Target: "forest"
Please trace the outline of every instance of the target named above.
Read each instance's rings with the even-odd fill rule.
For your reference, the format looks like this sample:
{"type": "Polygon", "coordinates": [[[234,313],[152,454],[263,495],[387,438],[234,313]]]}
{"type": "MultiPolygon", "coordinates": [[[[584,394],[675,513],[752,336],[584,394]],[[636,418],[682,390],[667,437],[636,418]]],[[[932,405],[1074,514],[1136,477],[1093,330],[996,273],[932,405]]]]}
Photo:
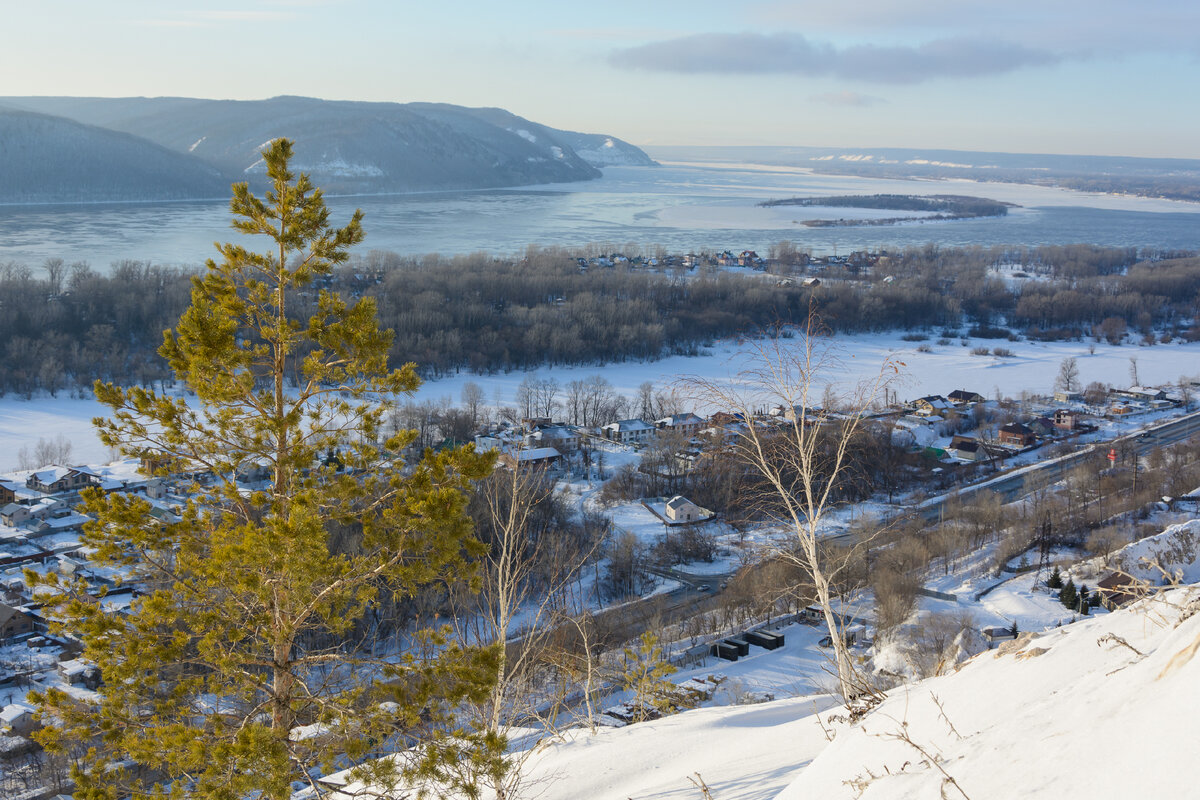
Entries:
{"type": "MultiPolygon", "coordinates": [[[[427,377],[468,370],[484,373],[565,364],[595,364],[699,353],[718,338],[750,334],[805,319],[811,303],[831,332],[939,331],[942,336],[1026,337],[1044,339],[1093,337],[1119,343],[1134,334],[1146,342],[1199,338],[1200,259],[1190,253],[1149,252],[1078,245],[1029,248],[943,248],[932,246],[817,260],[786,242],[773,249],[764,274],[734,274],[716,267],[714,258],[702,253],[695,268],[684,268],[678,259],[662,259],[656,268],[643,259],[600,268],[566,250],[530,248],[522,259],[487,255],[412,258],[376,251],[353,257],[325,285],[345,295],[375,297],[382,326],[397,332],[391,354],[394,363],[416,362],[427,377]],[[997,276],[996,266],[1008,267],[1007,279],[997,276]]],[[[190,300],[191,274],[135,260],[115,263],[107,273],[52,258],[41,265],[0,264],[0,341],[5,342],[0,369],[0,392],[24,395],[86,389],[95,380],[146,384],[167,378],[167,368],[155,350],[190,300]]],[[[294,314],[306,318],[315,309],[316,295],[306,292],[289,301],[294,314]]]]}

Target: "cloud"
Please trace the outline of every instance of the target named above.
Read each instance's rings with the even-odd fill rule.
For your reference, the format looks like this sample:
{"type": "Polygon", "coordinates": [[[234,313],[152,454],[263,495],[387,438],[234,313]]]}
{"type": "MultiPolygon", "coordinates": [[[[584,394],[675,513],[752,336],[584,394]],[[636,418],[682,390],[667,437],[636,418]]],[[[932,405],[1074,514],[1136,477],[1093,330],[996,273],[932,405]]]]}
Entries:
{"type": "Polygon", "coordinates": [[[846,90],[847,91],[831,92],[812,95],[811,100],[833,106],[854,107],[867,107],[887,102],[883,98],[846,90]]]}
{"type": "Polygon", "coordinates": [[[841,48],[791,33],[768,34],[742,33],[734,34],[698,34],[621,49],[610,54],[609,60],[614,66],[679,73],[752,74],[793,74],[811,77],[832,77],[881,83],[910,84],[940,78],[966,78],[1005,73],[1025,67],[1055,64],[1061,57],[1049,51],[992,39],[959,37],[940,39],[914,46],[852,45],[841,48]]]}
{"type": "Polygon", "coordinates": [[[746,9],[749,22],[771,28],[799,28],[828,35],[861,36],[873,30],[885,35],[922,35],[935,38],[961,36],[979,37],[988,36],[1082,57],[1095,53],[1126,54],[1133,51],[1200,53],[1200,41],[1194,33],[1200,26],[1200,4],[1168,0],[1053,0],[1007,0],[1001,5],[984,5],[956,0],[855,0],[851,3],[831,3],[826,0],[765,0],[746,9]]]}

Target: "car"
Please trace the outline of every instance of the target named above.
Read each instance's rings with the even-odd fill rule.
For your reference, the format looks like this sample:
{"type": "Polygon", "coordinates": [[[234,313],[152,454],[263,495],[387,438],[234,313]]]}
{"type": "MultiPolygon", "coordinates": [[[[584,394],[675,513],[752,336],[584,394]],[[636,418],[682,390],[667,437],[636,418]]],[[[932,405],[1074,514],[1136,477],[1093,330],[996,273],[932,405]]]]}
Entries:
{"type": "Polygon", "coordinates": [[[712,587],[708,584],[702,584],[697,587],[697,591],[704,592],[711,591],[712,587]]]}

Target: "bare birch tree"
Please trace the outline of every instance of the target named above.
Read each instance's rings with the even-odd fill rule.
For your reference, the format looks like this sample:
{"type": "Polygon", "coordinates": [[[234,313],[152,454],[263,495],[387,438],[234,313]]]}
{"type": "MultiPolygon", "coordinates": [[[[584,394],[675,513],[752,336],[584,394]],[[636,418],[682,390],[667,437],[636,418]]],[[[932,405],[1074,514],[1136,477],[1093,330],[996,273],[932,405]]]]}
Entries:
{"type": "Polygon", "coordinates": [[[846,369],[813,313],[793,338],[772,337],[750,344],[740,359],[746,366],[729,381],[697,377],[684,379],[698,403],[724,410],[741,419],[742,427],[731,446],[737,455],[763,479],[765,488],[760,498],[761,510],[795,532],[795,558],[808,575],[832,640],[839,692],[846,703],[861,693],[844,636],[844,621],[835,606],[835,586],[852,561],[848,553],[831,558],[822,544],[822,526],[838,501],[839,484],[847,477],[848,452],[876,397],[897,374],[902,363],[886,360],[866,381],[839,381],[846,369]],[[761,411],[776,405],[783,412],[777,417],[768,417],[761,411]],[[832,404],[826,386],[833,386],[837,402],[832,404]],[[825,399],[822,409],[815,407],[819,399],[825,399]]]}

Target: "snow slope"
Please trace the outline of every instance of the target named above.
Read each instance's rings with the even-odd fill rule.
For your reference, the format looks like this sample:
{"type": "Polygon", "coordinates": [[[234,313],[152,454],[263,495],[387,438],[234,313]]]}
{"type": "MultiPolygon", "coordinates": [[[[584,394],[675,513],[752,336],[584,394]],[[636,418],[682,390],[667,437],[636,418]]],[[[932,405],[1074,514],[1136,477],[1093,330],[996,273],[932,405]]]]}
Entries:
{"type": "Polygon", "coordinates": [[[1200,613],[1200,588],[1171,591],[1122,611],[1089,618],[1042,635],[1030,634],[967,661],[956,672],[893,690],[869,715],[851,723],[826,694],[751,705],[704,708],[620,729],[576,729],[544,741],[526,764],[529,793],[543,800],[601,800],[695,798],[701,795],[688,779],[698,773],[717,800],[837,800],[911,800],[1088,797],[1092,798],[1197,797],[1194,721],[1200,717],[1200,613]]]}
{"type": "Polygon", "coordinates": [[[1189,583],[1200,582],[1200,520],[1191,520],[1183,523],[1169,526],[1160,533],[1129,544],[1113,555],[1111,561],[1118,569],[1131,576],[1157,584],[1165,578],[1164,571],[1179,581],[1189,583]]]}
{"type": "Polygon", "coordinates": [[[1200,714],[1200,614],[1179,623],[1179,606],[1197,603],[1195,589],[1172,592],[1149,603],[1108,615],[1090,618],[1036,638],[1018,640],[1019,652],[989,651],[970,661],[958,672],[892,691],[886,701],[857,725],[840,725],[835,740],[778,797],[782,800],[850,798],[914,800],[967,796],[971,798],[1146,797],[1196,797],[1193,724],[1200,714]],[[937,757],[937,768],[914,745],[937,757]],[[1120,636],[1131,648],[1105,637],[1120,636]],[[914,746],[896,738],[906,732],[914,746]],[[949,774],[963,793],[946,781],[949,774]]]}

